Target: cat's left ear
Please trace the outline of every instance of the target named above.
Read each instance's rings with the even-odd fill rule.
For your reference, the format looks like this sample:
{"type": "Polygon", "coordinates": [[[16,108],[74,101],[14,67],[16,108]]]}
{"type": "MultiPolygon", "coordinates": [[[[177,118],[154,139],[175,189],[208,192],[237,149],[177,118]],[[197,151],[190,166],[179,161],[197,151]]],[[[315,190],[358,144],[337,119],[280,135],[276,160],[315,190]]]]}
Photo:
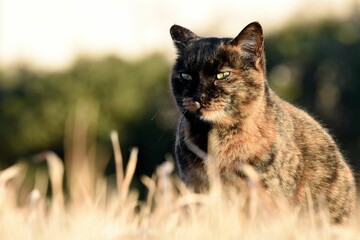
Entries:
{"type": "Polygon", "coordinates": [[[257,58],[262,56],[263,50],[263,31],[261,25],[257,22],[253,22],[249,24],[238,34],[238,36],[232,40],[230,44],[239,48],[244,51],[248,53],[253,54],[253,56],[257,58]]]}
{"type": "Polygon", "coordinates": [[[188,29],[185,28],[178,25],[173,25],[170,29],[170,33],[172,38],[174,42],[177,47],[182,47],[186,45],[190,40],[194,39],[199,38],[197,35],[188,29]]]}

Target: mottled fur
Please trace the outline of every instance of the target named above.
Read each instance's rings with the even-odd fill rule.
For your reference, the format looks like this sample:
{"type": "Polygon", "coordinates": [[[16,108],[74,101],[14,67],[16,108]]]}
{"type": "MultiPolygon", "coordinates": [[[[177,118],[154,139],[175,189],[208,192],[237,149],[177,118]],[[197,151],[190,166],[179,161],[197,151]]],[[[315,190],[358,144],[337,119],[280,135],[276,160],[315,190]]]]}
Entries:
{"type": "Polygon", "coordinates": [[[176,145],[176,158],[181,178],[186,184],[198,190],[209,187],[205,161],[189,149],[189,144],[193,144],[213,157],[217,170],[224,175],[233,173],[241,177],[238,167],[240,162],[250,164],[258,173],[262,184],[270,194],[286,196],[292,203],[306,205],[309,192],[314,200],[319,199],[328,207],[332,222],[345,222],[355,207],[355,186],[353,174],[332,138],[322,126],[306,113],[281,99],[270,89],[266,79],[265,59],[261,24],[254,22],[245,27],[236,38],[202,38],[185,28],[175,25],[171,28],[170,32],[178,51],[178,57],[174,65],[171,80],[174,97],[181,113],[178,125],[176,145]],[[226,72],[231,74],[223,79],[217,79],[216,74],[226,72]],[[185,78],[184,74],[191,76],[190,80],[185,78]]]}

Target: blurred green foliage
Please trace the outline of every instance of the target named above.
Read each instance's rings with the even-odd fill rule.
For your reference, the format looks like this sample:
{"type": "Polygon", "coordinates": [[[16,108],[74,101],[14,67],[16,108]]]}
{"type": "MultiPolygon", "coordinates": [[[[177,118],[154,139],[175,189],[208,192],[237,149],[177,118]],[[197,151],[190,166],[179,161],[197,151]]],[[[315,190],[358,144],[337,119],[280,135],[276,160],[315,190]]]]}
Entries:
{"type": "MultiPolygon", "coordinates": [[[[119,132],[122,148],[126,159],[130,146],[138,146],[140,151],[137,175],[150,174],[163,159],[165,154],[172,151],[174,140],[174,129],[177,119],[177,111],[172,99],[168,81],[171,65],[161,55],[152,55],[136,62],[130,62],[111,56],[101,59],[81,58],[69,69],[59,72],[34,71],[23,65],[11,70],[3,69],[0,73],[0,157],[1,168],[13,163],[20,158],[28,158],[41,151],[51,149],[62,155],[64,130],[68,116],[73,112],[80,100],[98,109],[98,145],[111,155],[110,131],[114,129],[119,132]]],[[[265,37],[268,71],[268,77],[272,86],[282,97],[309,111],[329,128],[353,164],[360,168],[360,22],[359,18],[351,18],[345,21],[326,20],[322,22],[292,25],[265,37]]],[[[110,164],[108,172],[112,172],[114,166],[110,164]]]]}
{"type": "Polygon", "coordinates": [[[79,102],[83,102],[98,109],[97,130],[99,147],[104,148],[110,155],[111,147],[109,136],[111,130],[117,130],[120,136],[125,157],[128,156],[128,149],[132,146],[140,146],[140,155],[142,160],[139,165],[143,173],[149,173],[153,170],[155,163],[159,163],[164,157],[165,152],[171,152],[169,139],[172,134],[168,123],[164,123],[166,114],[172,101],[168,92],[168,83],[169,65],[161,55],[152,55],[140,61],[131,63],[122,60],[116,57],[108,57],[96,60],[87,58],[79,58],[72,68],[61,72],[43,72],[33,71],[24,66],[20,66],[16,69],[1,75],[0,86],[0,147],[0,156],[2,167],[12,163],[21,157],[30,159],[32,155],[44,150],[53,150],[63,156],[63,140],[66,121],[79,102]]]}

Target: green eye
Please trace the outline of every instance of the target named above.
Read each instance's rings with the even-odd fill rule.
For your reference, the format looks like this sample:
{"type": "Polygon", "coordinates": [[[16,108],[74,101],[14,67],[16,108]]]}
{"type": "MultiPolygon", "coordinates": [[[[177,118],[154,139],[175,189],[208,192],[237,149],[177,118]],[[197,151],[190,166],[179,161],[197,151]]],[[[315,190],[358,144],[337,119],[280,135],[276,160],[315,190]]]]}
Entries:
{"type": "Polygon", "coordinates": [[[221,80],[225,79],[226,78],[230,75],[230,72],[228,71],[226,72],[221,72],[216,75],[216,79],[221,80]]]}
{"type": "Polygon", "coordinates": [[[185,80],[189,80],[188,81],[192,80],[192,76],[188,74],[184,73],[181,73],[181,78],[185,80]]]}

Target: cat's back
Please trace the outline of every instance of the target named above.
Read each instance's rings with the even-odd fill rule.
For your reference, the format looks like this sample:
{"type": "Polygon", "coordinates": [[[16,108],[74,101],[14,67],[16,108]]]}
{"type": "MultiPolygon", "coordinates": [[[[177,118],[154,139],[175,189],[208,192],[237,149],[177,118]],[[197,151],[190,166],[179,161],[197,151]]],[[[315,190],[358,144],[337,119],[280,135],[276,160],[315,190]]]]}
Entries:
{"type": "Polygon", "coordinates": [[[291,121],[293,139],[296,140],[299,145],[303,147],[308,146],[308,148],[325,145],[331,145],[337,147],[332,137],[329,133],[327,129],[322,126],[315,118],[305,111],[284,100],[277,96],[276,97],[276,101],[280,107],[285,113],[287,120],[291,121]]]}
{"type": "Polygon", "coordinates": [[[291,141],[293,141],[299,151],[300,164],[303,164],[303,174],[298,183],[297,196],[299,202],[306,202],[306,188],[302,186],[301,182],[305,182],[314,198],[324,196],[326,196],[326,201],[331,203],[330,208],[331,213],[339,222],[343,221],[343,217],[348,215],[355,206],[355,198],[356,190],[354,177],[350,168],[347,164],[345,160],[332,137],[323,126],[306,112],[283,100],[276,96],[276,101],[279,107],[284,111],[287,121],[291,121],[292,129],[285,129],[291,137],[291,141]]]}
{"type": "Polygon", "coordinates": [[[336,144],[332,137],[329,133],[327,129],[323,126],[309,114],[305,111],[282,99],[273,93],[274,97],[273,98],[281,112],[282,116],[282,121],[278,123],[280,129],[288,136],[287,140],[291,140],[295,142],[296,145],[302,153],[304,159],[313,158],[311,159],[323,158],[328,155],[334,155],[333,152],[337,152],[336,157],[343,159],[336,144]]]}

